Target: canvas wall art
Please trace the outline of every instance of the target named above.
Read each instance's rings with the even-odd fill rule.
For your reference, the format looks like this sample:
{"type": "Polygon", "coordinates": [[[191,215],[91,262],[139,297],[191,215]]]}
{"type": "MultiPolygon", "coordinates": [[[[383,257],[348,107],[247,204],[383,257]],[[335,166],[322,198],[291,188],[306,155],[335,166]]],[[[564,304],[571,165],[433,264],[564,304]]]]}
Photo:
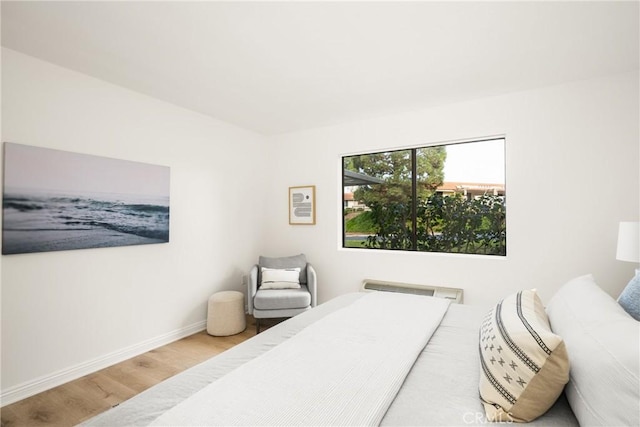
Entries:
{"type": "Polygon", "coordinates": [[[294,225],[315,225],[316,221],[315,202],[315,186],[311,185],[312,186],[305,186],[289,187],[289,224],[294,225]]]}
{"type": "Polygon", "coordinates": [[[26,253],[162,243],[169,242],[170,167],[161,166],[11,143],[4,143],[4,166],[2,251],[4,255],[26,253]]]}

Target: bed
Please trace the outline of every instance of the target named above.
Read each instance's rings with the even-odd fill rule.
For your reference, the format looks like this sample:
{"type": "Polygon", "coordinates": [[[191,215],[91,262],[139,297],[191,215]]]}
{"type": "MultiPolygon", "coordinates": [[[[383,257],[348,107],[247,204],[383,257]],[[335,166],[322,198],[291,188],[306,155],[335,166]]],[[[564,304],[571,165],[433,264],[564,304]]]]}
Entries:
{"type": "MultiPolygon", "coordinates": [[[[273,389],[266,393],[249,368],[265,360],[286,358],[280,352],[289,345],[295,354],[283,365],[302,360],[302,376],[305,363],[317,362],[305,352],[295,352],[310,343],[294,344],[301,336],[313,341],[320,334],[314,329],[331,320],[346,322],[338,316],[363,306],[364,300],[375,299],[373,307],[379,312],[370,319],[356,311],[363,324],[375,322],[374,318],[383,318],[380,308],[387,296],[373,297],[387,292],[361,293],[343,295],[279,324],[224,352],[151,388],[114,408],[85,422],[84,426],[167,425],[337,425],[440,426],[487,425],[489,414],[478,393],[483,354],[479,347],[481,325],[487,320],[488,308],[448,303],[428,310],[435,313],[442,308],[442,314],[425,345],[417,343],[418,349],[405,370],[406,377],[391,379],[394,384],[390,392],[366,382],[360,390],[345,380],[344,388],[334,390],[320,398],[313,397],[306,388],[281,390],[276,380],[273,389]],[[340,404],[346,407],[359,406],[365,418],[352,418],[344,413],[332,414],[328,419],[299,417],[300,408],[307,412],[310,405],[329,415],[340,404]],[[229,411],[231,416],[243,413],[239,418],[215,418],[229,405],[237,405],[229,411]],[[243,418],[246,413],[264,413],[264,407],[270,407],[268,418],[243,418]],[[359,402],[356,398],[364,388],[370,395],[359,402]],[[235,378],[236,373],[245,371],[251,375],[235,378]],[[371,417],[366,414],[375,410],[381,415],[371,417]],[[367,404],[377,405],[372,410],[367,404]]],[[[591,276],[583,276],[564,285],[546,308],[550,325],[563,339],[571,365],[571,376],[550,408],[529,424],[549,426],[573,426],[583,424],[618,425],[640,425],[638,382],[639,323],[626,313],[615,301],[599,288],[591,276]],[[610,399],[616,395],[615,404],[610,399]]],[[[317,357],[338,365],[341,358],[353,361],[355,357],[341,346],[329,346],[321,342],[322,347],[336,347],[317,357]]],[[[388,370],[380,365],[371,368],[376,375],[359,372],[361,363],[350,364],[340,376],[348,377],[355,370],[368,381],[388,370]]],[[[409,316],[402,329],[415,329],[429,320],[409,316]]],[[[337,380],[324,380],[327,370],[310,384],[311,389],[337,380]]],[[[385,354],[382,360],[394,365],[405,363],[385,354]]],[[[262,365],[258,371],[276,372],[270,376],[281,377],[281,373],[262,365]]],[[[389,305],[397,306],[403,302],[390,295],[389,305]]],[[[431,297],[411,296],[411,304],[415,299],[436,300],[431,297]]],[[[386,319],[373,327],[383,330],[386,319]]],[[[306,372],[315,372],[314,365],[307,365],[306,372]]],[[[390,335],[404,334],[394,325],[397,330],[390,335]]],[[[415,350],[403,349],[399,353],[407,353],[415,350]]],[[[299,382],[312,382],[303,377],[299,382]]],[[[391,310],[389,316],[399,316],[391,310]]]]}

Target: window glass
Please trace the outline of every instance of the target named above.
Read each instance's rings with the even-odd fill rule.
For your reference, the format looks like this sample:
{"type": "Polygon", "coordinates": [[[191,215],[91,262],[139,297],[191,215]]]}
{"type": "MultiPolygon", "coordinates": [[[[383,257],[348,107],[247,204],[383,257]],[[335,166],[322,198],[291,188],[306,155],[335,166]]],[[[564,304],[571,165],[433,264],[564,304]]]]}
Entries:
{"type": "Polygon", "coordinates": [[[506,255],[505,138],[494,139],[364,154],[343,157],[343,247],[497,255],[506,255]]]}

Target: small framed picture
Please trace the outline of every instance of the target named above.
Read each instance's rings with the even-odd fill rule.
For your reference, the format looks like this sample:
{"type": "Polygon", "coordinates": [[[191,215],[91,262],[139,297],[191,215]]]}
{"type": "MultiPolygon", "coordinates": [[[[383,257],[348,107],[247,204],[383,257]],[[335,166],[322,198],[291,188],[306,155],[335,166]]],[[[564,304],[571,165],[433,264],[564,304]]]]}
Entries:
{"type": "Polygon", "coordinates": [[[294,225],[315,225],[316,221],[315,204],[315,186],[305,186],[289,187],[289,224],[294,225]]]}

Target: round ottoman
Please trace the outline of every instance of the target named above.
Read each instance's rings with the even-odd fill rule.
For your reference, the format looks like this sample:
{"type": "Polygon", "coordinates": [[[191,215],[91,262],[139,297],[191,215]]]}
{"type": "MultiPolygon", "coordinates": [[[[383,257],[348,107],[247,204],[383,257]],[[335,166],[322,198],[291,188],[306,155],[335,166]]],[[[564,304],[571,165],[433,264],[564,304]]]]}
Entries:
{"type": "Polygon", "coordinates": [[[240,333],[246,329],[246,320],[244,306],[244,293],[236,291],[223,291],[213,294],[208,301],[208,309],[207,330],[208,334],[215,336],[227,336],[240,333]]]}

